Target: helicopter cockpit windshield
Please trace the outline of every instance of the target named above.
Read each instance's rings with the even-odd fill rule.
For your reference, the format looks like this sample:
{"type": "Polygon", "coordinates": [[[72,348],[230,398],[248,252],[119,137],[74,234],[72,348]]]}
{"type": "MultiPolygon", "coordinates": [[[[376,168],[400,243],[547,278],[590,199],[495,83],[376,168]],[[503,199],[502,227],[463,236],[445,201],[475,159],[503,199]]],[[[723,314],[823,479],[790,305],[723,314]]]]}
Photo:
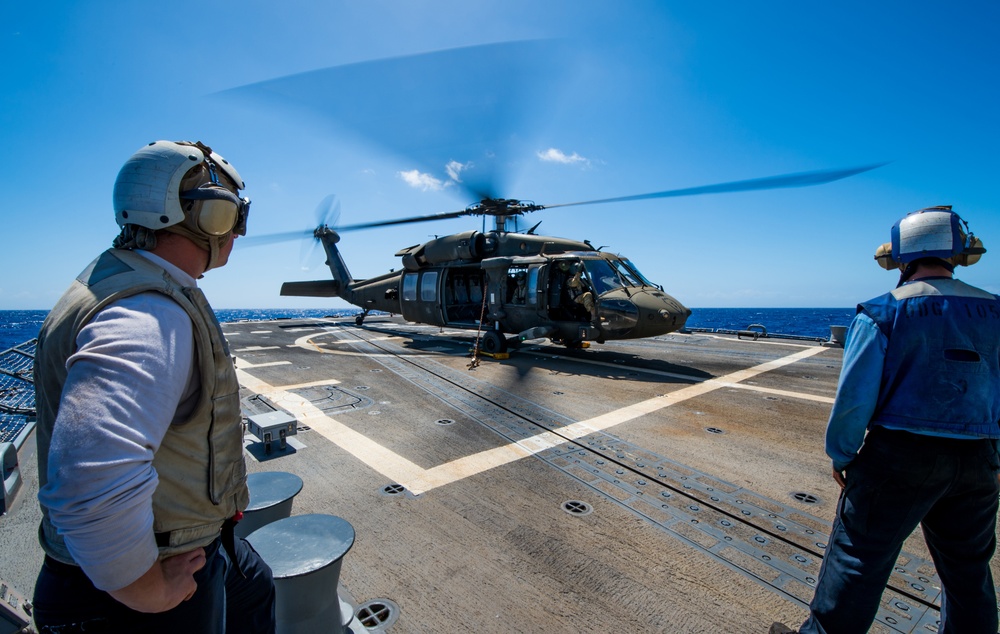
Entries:
{"type": "Polygon", "coordinates": [[[639,286],[648,286],[663,289],[659,286],[649,281],[629,259],[614,260],[614,265],[624,277],[628,280],[630,285],[639,286]]]}
{"type": "Polygon", "coordinates": [[[587,272],[594,286],[595,293],[599,296],[610,291],[625,287],[640,287],[647,286],[655,288],[661,288],[651,282],[640,273],[633,263],[626,259],[584,259],[583,262],[587,272]]]}
{"type": "MultiPolygon", "coordinates": [[[[626,286],[625,282],[617,269],[610,264],[607,260],[601,259],[588,259],[583,261],[588,274],[594,286],[594,292],[599,296],[607,292],[626,286]]],[[[631,281],[627,284],[631,285],[631,281]]]]}

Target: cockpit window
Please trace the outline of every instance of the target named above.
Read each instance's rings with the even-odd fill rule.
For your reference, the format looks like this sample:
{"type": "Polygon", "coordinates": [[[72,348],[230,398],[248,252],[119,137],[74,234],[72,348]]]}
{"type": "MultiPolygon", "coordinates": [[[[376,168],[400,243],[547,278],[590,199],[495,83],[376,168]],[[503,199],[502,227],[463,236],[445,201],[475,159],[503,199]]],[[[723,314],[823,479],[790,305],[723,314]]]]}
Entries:
{"type": "Polygon", "coordinates": [[[621,269],[627,270],[629,273],[637,279],[636,285],[645,285],[659,288],[659,286],[649,281],[629,259],[623,259],[615,263],[621,269]]]}
{"type": "Polygon", "coordinates": [[[605,260],[601,259],[599,260],[584,260],[584,264],[594,286],[594,290],[598,296],[615,289],[622,288],[624,284],[617,271],[605,260]]]}
{"type": "Polygon", "coordinates": [[[628,286],[642,286],[643,284],[641,277],[625,265],[624,261],[618,260],[613,261],[613,265],[617,271],[625,281],[628,286]]]}

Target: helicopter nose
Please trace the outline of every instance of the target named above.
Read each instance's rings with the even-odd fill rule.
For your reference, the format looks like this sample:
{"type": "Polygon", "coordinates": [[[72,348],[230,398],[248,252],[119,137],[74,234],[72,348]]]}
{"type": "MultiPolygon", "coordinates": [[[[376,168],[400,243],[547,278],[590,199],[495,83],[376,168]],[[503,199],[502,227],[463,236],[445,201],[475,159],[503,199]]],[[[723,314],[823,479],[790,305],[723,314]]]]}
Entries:
{"type": "Polygon", "coordinates": [[[687,318],[691,315],[691,310],[677,303],[676,307],[671,307],[671,309],[661,309],[658,311],[661,319],[678,329],[682,328],[686,323],[687,318]]]}
{"type": "Polygon", "coordinates": [[[635,293],[631,298],[638,308],[640,313],[639,322],[656,331],[671,332],[682,328],[692,311],[669,295],[660,291],[635,293]]]}

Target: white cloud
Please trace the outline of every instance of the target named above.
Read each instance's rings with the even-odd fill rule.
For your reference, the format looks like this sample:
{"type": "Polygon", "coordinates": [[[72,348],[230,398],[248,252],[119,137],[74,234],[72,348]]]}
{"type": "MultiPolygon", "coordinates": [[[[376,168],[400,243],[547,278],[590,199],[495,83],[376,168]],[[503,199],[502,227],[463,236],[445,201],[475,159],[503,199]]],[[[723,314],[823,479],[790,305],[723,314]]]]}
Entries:
{"type": "Polygon", "coordinates": [[[452,160],[447,164],[445,168],[448,175],[454,182],[462,182],[460,176],[461,172],[473,166],[471,162],[465,164],[452,160]]]}
{"type": "Polygon", "coordinates": [[[542,152],[537,152],[538,159],[548,162],[554,162],[564,164],[574,164],[581,163],[585,165],[590,165],[590,160],[581,156],[575,152],[570,155],[556,148],[550,148],[542,152]]]}
{"type": "Polygon", "coordinates": [[[397,173],[407,184],[414,188],[418,188],[424,191],[438,191],[444,188],[445,184],[440,180],[429,174],[420,172],[416,169],[408,171],[401,171],[397,173]]]}

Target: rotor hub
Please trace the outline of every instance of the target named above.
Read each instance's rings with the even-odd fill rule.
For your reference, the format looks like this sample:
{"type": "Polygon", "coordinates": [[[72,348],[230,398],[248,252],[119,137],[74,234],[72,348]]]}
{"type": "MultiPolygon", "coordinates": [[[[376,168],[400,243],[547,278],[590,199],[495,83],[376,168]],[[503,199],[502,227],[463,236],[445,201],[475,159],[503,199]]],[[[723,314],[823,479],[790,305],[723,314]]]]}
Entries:
{"type": "Polygon", "coordinates": [[[544,206],[535,204],[533,201],[524,201],[515,199],[493,198],[484,198],[478,203],[471,205],[466,208],[467,213],[475,215],[486,215],[498,217],[503,217],[519,215],[539,210],[544,209],[544,206]]]}

